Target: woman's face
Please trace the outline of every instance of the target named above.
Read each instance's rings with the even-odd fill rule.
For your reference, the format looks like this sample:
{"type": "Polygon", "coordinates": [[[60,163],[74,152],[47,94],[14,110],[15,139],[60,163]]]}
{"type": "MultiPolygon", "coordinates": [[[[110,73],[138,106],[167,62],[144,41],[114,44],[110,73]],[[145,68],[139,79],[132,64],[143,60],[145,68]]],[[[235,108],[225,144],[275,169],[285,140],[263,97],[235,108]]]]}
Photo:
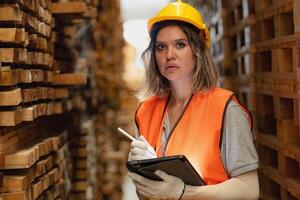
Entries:
{"type": "Polygon", "coordinates": [[[191,48],[188,41],[186,34],[177,26],[173,25],[162,28],[157,35],[157,40],[155,46],[155,57],[161,74],[170,81],[182,80],[186,80],[190,81],[192,77],[194,70],[196,61],[191,48]]]}

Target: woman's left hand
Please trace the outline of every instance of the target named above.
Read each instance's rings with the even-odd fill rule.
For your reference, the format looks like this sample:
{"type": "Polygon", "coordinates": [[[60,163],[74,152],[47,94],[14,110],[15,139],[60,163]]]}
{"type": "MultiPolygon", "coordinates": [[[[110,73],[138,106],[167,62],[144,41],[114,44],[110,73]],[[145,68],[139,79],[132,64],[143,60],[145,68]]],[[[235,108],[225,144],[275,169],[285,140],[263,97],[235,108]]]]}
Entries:
{"type": "Polygon", "coordinates": [[[138,192],[142,195],[148,198],[163,199],[179,199],[183,191],[184,187],[184,183],[181,179],[174,176],[169,175],[162,171],[158,170],[154,173],[159,176],[164,181],[157,181],[148,179],[135,173],[128,173],[128,175],[132,180],[134,183],[136,187],[138,192]]]}

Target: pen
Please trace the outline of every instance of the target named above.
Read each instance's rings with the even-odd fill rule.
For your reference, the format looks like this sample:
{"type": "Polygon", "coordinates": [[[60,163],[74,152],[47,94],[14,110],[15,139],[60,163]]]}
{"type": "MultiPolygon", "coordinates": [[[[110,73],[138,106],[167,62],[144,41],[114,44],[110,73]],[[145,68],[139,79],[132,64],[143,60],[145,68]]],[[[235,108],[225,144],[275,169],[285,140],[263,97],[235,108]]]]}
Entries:
{"type": "Polygon", "coordinates": [[[125,131],[121,128],[119,127],[117,130],[125,136],[132,141],[133,141],[137,140],[131,135],[125,131]]]}

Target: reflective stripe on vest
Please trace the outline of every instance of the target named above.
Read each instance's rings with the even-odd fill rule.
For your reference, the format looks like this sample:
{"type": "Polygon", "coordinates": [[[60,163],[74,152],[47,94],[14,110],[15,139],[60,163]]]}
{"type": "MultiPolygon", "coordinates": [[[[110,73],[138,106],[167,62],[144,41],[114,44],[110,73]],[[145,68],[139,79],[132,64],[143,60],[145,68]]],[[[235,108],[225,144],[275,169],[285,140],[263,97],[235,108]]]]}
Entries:
{"type": "MultiPolygon", "coordinates": [[[[165,151],[165,156],[176,155],[185,155],[205,181],[208,184],[215,184],[220,183],[228,179],[228,176],[223,165],[221,158],[220,141],[223,121],[226,108],[230,100],[234,100],[240,105],[239,103],[231,91],[225,90],[220,88],[216,88],[205,94],[199,93],[195,93],[187,106],[185,111],[169,138],[165,151]]],[[[140,133],[144,136],[152,147],[155,148],[158,155],[158,148],[161,144],[161,137],[165,113],[167,101],[167,97],[159,97],[155,96],[141,103],[136,113],[136,123],[140,133]]],[[[252,126],[250,114],[248,112],[250,126],[252,126]]]]}

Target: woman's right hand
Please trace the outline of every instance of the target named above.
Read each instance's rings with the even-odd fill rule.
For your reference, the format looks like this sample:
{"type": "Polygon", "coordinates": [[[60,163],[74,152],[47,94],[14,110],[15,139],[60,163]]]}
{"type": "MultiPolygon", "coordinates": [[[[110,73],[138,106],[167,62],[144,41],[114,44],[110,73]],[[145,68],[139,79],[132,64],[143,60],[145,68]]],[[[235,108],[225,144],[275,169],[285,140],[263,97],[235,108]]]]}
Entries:
{"type": "Polygon", "coordinates": [[[157,158],[157,156],[154,149],[153,148],[141,134],[135,141],[131,142],[131,150],[128,157],[128,161],[139,160],[146,159],[157,158]]]}

